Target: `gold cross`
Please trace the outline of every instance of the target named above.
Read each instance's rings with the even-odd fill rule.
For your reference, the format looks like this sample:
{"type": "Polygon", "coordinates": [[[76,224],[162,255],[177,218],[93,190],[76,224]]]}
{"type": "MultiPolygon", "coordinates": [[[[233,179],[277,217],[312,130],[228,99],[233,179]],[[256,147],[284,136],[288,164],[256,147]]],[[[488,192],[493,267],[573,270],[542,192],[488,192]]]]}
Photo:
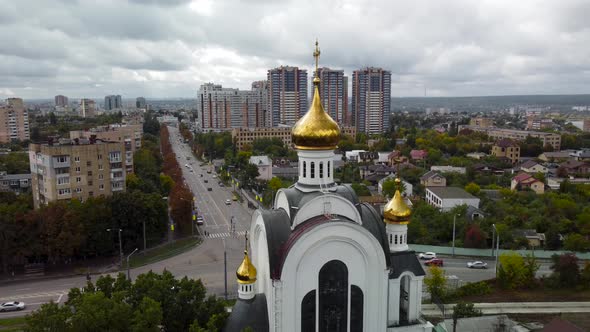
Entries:
{"type": "Polygon", "coordinates": [[[316,38],[315,47],[315,51],[314,49],[313,55],[315,59],[316,69],[316,75],[317,77],[318,68],[320,53],[319,44],[317,39],[316,38]]]}

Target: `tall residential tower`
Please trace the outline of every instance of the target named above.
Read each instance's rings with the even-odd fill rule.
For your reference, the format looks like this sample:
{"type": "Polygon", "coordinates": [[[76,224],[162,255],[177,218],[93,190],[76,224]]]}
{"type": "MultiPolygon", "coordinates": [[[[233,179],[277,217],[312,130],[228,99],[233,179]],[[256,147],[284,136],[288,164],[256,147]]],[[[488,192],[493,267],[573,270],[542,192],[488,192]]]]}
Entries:
{"type": "Polygon", "coordinates": [[[348,126],[351,121],[348,110],[348,77],[344,75],[344,70],[335,70],[323,67],[325,68],[318,68],[318,73],[320,80],[319,92],[321,97],[324,108],[336,122],[342,125],[348,126]]]}
{"type": "Polygon", "coordinates": [[[270,117],[270,125],[275,126],[282,125],[293,126],[298,119],[306,113],[307,103],[307,71],[296,67],[283,66],[269,70],[267,75],[269,90],[268,98],[270,117]]]}
{"type": "Polygon", "coordinates": [[[369,134],[378,134],[388,130],[389,126],[391,95],[391,72],[379,68],[369,67],[353,71],[352,94],[352,114],[353,120],[358,132],[363,132],[369,134]]]}
{"type": "Polygon", "coordinates": [[[8,143],[16,140],[20,140],[22,141],[30,139],[30,135],[28,113],[24,106],[23,100],[20,98],[8,98],[4,106],[0,105],[0,143],[8,143]]]}

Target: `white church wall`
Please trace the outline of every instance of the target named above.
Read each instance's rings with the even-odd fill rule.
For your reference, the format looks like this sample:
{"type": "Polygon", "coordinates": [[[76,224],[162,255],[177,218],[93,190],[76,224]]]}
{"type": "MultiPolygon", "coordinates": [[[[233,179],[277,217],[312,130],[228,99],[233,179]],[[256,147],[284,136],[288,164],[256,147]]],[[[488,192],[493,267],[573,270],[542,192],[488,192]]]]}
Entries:
{"type": "Polygon", "coordinates": [[[332,260],[339,260],[346,264],[349,274],[349,286],[354,284],[362,289],[364,301],[363,315],[364,331],[385,331],[387,320],[387,291],[388,273],[382,248],[370,233],[359,225],[345,222],[331,222],[317,226],[301,237],[290,250],[284,263],[281,277],[282,285],[282,295],[280,311],[288,314],[280,315],[282,321],[279,326],[285,327],[284,331],[301,331],[301,302],[306,294],[310,291],[318,288],[318,278],[320,269],[328,262],[332,260]]]}
{"type": "Polygon", "coordinates": [[[340,196],[332,194],[324,194],[313,199],[307,202],[302,206],[299,207],[299,211],[295,216],[292,227],[293,228],[311,218],[319,215],[330,214],[338,214],[350,219],[362,225],[362,221],[358,211],[350,201],[340,196]]]}
{"type": "Polygon", "coordinates": [[[275,209],[282,208],[286,211],[290,218],[290,209],[289,202],[286,195],[283,190],[284,189],[279,189],[275,197],[274,206],[275,209]]]}

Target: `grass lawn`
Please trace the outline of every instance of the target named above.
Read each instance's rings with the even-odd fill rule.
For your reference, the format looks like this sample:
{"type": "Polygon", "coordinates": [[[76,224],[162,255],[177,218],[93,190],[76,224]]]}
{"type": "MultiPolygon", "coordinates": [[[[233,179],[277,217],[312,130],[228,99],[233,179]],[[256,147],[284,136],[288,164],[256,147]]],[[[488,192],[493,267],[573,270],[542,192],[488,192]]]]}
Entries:
{"type": "Polygon", "coordinates": [[[490,280],[489,283],[492,287],[493,291],[489,294],[485,295],[473,295],[465,296],[459,299],[454,299],[453,302],[460,300],[477,303],[513,302],[567,302],[590,301],[590,289],[581,290],[576,288],[566,289],[556,289],[540,286],[530,289],[507,290],[497,287],[494,282],[490,280]]]}
{"type": "Polygon", "coordinates": [[[24,326],[25,322],[25,317],[15,317],[13,318],[3,318],[5,319],[0,318],[0,331],[5,332],[12,332],[23,331],[24,326]]]}
{"type": "Polygon", "coordinates": [[[179,240],[166,244],[151,250],[144,254],[140,253],[135,255],[131,257],[130,262],[131,269],[133,268],[149,264],[180,254],[189,250],[199,244],[201,240],[197,238],[187,238],[179,240]]]}

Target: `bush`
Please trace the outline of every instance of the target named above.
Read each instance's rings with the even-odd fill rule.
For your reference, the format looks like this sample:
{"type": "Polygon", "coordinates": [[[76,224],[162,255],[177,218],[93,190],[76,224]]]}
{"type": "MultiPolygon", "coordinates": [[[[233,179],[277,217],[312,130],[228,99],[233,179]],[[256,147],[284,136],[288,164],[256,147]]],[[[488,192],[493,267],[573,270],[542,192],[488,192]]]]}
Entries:
{"type": "Polygon", "coordinates": [[[454,292],[453,297],[459,298],[469,296],[475,296],[491,294],[493,290],[491,286],[485,281],[469,283],[459,288],[454,292]]]}

